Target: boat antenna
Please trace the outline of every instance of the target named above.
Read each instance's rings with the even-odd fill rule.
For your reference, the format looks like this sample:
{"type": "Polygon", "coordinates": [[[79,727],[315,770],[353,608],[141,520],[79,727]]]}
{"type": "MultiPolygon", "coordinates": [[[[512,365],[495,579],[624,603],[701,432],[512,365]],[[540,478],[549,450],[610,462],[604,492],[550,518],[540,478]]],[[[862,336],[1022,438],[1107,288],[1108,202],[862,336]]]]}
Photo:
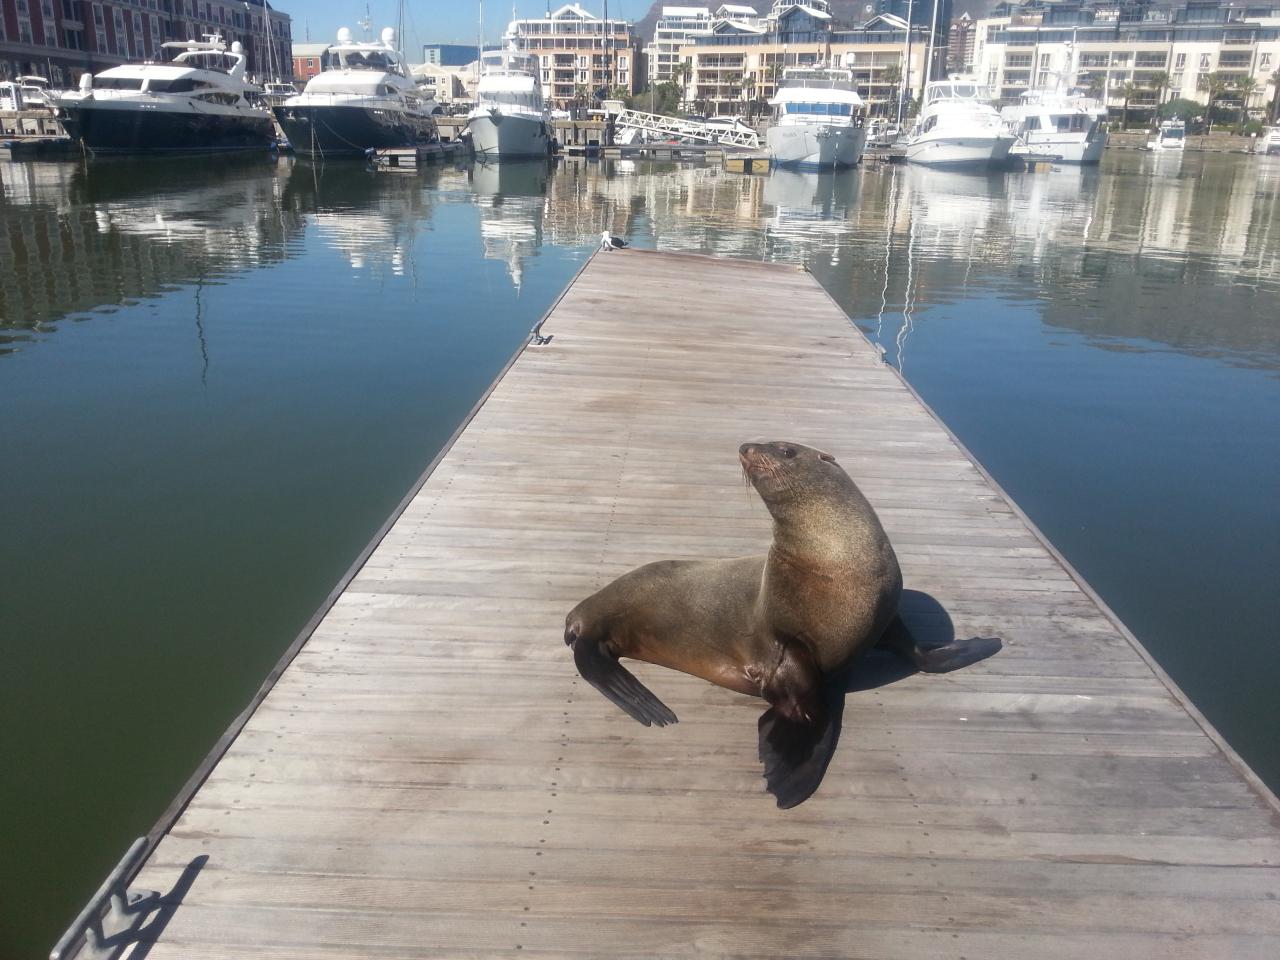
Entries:
{"type": "Polygon", "coordinates": [[[369,6],[366,2],[366,9],[365,16],[357,21],[358,24],[362,29],[366,41],[370,39],[372,22],[369,10],[369,6]]]}

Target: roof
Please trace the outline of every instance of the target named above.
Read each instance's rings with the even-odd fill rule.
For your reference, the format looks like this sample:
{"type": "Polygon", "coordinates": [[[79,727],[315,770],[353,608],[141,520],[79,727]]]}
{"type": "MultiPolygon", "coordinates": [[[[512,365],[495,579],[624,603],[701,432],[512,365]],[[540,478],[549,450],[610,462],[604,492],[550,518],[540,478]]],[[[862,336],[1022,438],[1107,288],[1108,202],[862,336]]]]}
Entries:
{"type": "Polygon", "coordinates": [[[743,15],[755,17],[759,15],[755,8],[747,5],[737,4],[724,4],[717,8],[716,13],[720,15],[743,15]]]}
{"type": "Polygon", "coordinates": [[[322,43],[300,43],[294,42],[292,45],[292,52],[291,56],[295,59],[301,57],[316,57],[320,56],[329,48],[330,44],[326,42],[322,43]]]}
{"type": "Polygon", "coordinates": [[[550,14],[549,19],[564,19],[568,18],[594,21],[600,19],[592,14],[576,3],[566,4],[550,14]]]}

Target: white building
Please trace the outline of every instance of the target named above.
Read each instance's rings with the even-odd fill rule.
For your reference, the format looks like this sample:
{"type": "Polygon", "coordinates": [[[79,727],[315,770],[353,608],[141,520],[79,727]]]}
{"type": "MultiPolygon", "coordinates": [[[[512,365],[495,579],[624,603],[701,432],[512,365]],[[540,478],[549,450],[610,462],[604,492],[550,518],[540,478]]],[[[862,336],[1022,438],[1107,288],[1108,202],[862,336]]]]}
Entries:
{"type": "Polygon", "coordinates": [[[576,3],[569,3],[539,18],[513,20],[508,26],[503,42],[514,42],[517,49],[539,56],[544,97],[560,104],[620,87],[635,93],[643,77],[638,69],[639,45],[630,21],[616,19],[602,20],[576,3]]]}
{"type": "Polygon", "coordinates": [[[1252,77],[1253,89],[1247,93],[1236,85],[1219,92],[1214,102],[1230,110],[1242,106],[1257,113],[1273,100],[1276,90],[1271,78],[1280,67],[1280,0],[1264,0],[1259,6],[1236,6],[1226,0],[1191,0],[1177,7],[1143,5],[1137,15],[1113,2],[1010,8],[1002,16],[978,20],[975,31],[975,74],[993,87],[1001,99],[1012,100],[1028,89],[1099,88],[1112,110],[1123,109],[1125,84],[1132,84],[1128,106],[1134,118],[1148,119],[1159,103],[1180,97],[1207,105],[1210,93],[1202,86],[1207,75],[1220,74],[1236,82],[1252,77]]]}
{"type": "Polygon", "coordinates": [[[749,32],[763,33],[765,29],[761,18],[754,7],[740,4],[723,4],[713,10],[707,7],[664,6],[656,25],[653,39],[645,49],[648,60],[649,83],[670,82],[676,80],[676,67],[681,61],[680,48],[690,43],[694,37],[709,35],[717,29],[745,30],[749,32]]]}

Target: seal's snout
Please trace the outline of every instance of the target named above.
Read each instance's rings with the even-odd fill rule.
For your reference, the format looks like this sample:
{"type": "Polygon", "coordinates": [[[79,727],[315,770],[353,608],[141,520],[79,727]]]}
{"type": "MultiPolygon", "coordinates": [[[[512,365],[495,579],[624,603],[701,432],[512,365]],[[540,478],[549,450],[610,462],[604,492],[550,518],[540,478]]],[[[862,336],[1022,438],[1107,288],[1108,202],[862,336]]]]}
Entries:
{"type": "Polygon", "coordinates": [[[739,449],[739,459],[745,473],[750,475],[757,471],[763,464],[765,457],[759,445],[751,443],[743,443],[739,449]]]}

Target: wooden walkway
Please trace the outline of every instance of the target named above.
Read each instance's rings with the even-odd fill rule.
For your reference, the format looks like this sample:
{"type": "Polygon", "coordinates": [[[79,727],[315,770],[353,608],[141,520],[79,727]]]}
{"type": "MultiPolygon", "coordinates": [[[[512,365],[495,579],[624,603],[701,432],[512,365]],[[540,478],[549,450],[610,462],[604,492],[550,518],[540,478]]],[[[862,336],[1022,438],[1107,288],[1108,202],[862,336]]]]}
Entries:
{"type": "Polygon", "coordinates": [[[555,339],[518,357],[288,666],[150,858],[136,883],[167,891],[195,858],[206,857],[148,960],[547,957],[921,958],[1039,960],[1280,957],[1280,807],[1153,668],[1131,639],[804,271],[790,267],[628,251],[595,256],[553,310],[544,329],[555,339]],[[762,551],[769,541],[769,517],[739,476],[738,443],[754,439],[797,439],[833,451],[877,507],[913,587],[943,602],[959,635],[1000,634],[1007,644],[997,657],[951,675],[912,677],[848,696],[841,747],[816,797],[785,813],[764,792],[755,746],[760,702],[642,663],[634,670],[681,718],[674,728],[643,729],[578,678],[562,638],[564,614],[580,599],[628,568],[658,558],[731,556],[762,551]]]}

